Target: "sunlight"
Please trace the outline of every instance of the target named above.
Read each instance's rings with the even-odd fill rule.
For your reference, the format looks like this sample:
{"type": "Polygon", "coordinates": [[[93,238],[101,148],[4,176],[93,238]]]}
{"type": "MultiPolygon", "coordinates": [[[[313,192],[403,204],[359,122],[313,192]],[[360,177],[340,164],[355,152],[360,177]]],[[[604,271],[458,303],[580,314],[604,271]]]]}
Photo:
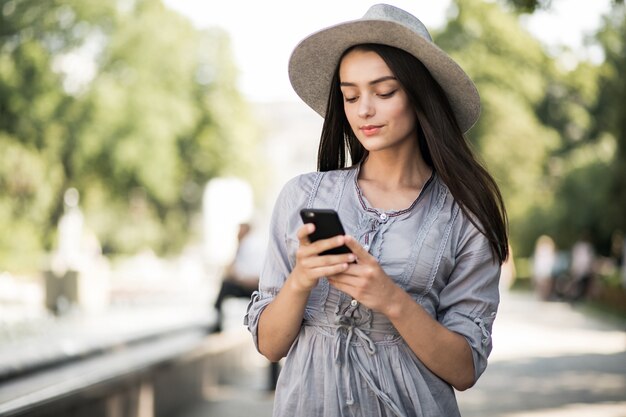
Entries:
{"type": "Polygon", "coordinates": [[[620,402],[618,403],[588,404],[572,404],[567,406],[554,409],[542,409],[529,412],[513,413],[503,415],[502,417],[622,417],[626,416],[626,402],[620,402]]]}

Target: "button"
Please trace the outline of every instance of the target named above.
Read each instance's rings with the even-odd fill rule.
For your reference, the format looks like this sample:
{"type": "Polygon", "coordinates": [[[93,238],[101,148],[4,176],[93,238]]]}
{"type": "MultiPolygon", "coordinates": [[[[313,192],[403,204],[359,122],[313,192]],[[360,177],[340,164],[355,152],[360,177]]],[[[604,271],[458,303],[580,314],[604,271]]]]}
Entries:
{"type": "Polygon", "coordinates": [[[358,302],[357,300],[353,299],[352,299],[350,303],[351,306],[353,307],[357,307],[359,303],[358,302]]]}
{"type": "Polygon", "coordinates": [[[387,220],[388,219],[388,215],[385,213],[381,213],[379,217],[382,222],[383,220],[383,222],[387,220]]]}
{"type": "Polygon", "coordinates": [[[369,251],[370,247],[370,245],[368,244],[364,244],[363,247],[366,251],[369,251]]]}

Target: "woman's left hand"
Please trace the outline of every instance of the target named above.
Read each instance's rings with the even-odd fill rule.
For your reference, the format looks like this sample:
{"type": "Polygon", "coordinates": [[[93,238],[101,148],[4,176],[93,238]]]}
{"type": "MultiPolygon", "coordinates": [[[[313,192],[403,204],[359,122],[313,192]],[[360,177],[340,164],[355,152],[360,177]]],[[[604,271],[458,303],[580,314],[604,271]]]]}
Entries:
{"type": "Polygon", "coordinates": [[[357,259],[356,263],[349,264],[348,269],[341,273],[328,277],[328,280],[331,285],[349,295],[363,305],[371,309],[385,314],[385,308],[389,307],[390,301],[400,288],[393,281],[383,270],[376,259],[351,236],[346,235],[345,240],[345,244],[355,254],[357,259]]]}

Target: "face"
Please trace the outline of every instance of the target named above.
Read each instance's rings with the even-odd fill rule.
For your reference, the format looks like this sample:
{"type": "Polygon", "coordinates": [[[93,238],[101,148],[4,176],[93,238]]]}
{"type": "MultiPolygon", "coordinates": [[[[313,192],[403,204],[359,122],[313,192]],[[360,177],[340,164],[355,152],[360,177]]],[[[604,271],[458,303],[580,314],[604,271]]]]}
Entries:
{"type": "Polygon", "coordinates": [[[344,108],[347,119],[358,140],[370,153],[385,150],[397,150],[404,147],[417,147],[416,116],[406,93],[402,86],[382,58],[374,52],[356,49],[350,52],[342,59],[339,70],[340,86],[344,101],[344,108]]]}

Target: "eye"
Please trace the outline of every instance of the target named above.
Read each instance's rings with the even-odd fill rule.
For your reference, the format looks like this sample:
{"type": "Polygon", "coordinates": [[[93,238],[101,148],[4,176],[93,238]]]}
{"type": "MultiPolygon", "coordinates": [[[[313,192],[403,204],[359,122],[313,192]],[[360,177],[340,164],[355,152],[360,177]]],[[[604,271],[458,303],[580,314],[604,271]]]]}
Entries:
{"type": "Polygon", "coordinates": [[[397,90],[393,90],[391,92],[385,93],[381,93],[377,95],[383,99],[390,98],[396,94],[397,90]]]}
{"type": "Polygon", "coordinates": [[[344,96],[344,101],[348,103],[355,103],[359,96],[353,97],[344,96]]]}

